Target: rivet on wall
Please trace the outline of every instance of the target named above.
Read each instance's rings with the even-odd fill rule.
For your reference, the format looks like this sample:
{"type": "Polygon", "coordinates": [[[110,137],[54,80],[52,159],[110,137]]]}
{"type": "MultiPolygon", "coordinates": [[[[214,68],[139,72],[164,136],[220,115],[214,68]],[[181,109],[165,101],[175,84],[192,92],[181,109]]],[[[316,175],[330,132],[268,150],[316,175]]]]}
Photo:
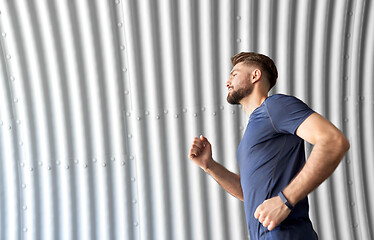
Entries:
{"type": "Polygon", "coordinates": [[[4,37],[6,37],[6,33],[4,31],[2,34],[2,37],[6,38],[4,37]]]}

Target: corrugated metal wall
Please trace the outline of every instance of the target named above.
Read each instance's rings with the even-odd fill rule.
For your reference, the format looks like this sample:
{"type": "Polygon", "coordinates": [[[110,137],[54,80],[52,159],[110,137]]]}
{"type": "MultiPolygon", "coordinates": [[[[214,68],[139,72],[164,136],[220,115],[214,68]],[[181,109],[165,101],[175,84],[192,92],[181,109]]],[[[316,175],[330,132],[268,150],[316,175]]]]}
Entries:
{"type": "Polygon", "coordinates": [[[374,239],[374,120],[374,3],[369,0],[304,0],[261,0],[201,0],[178,1],[168,0],[97,0],[93,1],[55,0],[0,0],[0,7],[0,239],[237,239],[247,239],[247,233],[242,203],[224,192],[216,183],[188,160],[187,155],[193,137],[204,133],[213,144],[214,158],[233,171],[237,171],[235,154],[248,118],[240,108],[227,104],[225,83],[231,70],[230,57],[240,51],[257,51],[271,56],[278,66],[279,81],[272,93],[292,94],[300,98],[343,130],[351,143],[351,148],[333,176],[311,195],[311,217],[321,239],[374,239]]]}

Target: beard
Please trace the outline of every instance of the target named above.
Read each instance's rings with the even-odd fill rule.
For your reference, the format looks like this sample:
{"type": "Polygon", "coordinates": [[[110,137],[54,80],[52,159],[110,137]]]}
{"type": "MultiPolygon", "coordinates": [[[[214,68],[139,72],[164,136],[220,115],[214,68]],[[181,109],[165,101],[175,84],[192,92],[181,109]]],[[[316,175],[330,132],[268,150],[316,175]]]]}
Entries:
{"type": "Polygon", "coordinates": [[[234,90],[228,93],[227,100],[227,102],[234,105],[239,104],[241,100],[251,94],[253,89],[253,85],[247,85],[246,87],[236,90],[236,91],[234,90]]]}

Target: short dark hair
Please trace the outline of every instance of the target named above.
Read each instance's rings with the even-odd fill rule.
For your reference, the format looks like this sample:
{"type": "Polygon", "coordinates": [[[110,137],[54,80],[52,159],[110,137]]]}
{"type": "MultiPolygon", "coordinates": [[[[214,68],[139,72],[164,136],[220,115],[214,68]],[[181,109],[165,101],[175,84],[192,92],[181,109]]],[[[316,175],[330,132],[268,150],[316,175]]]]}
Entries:
{"type": "Polygon", "coordinates": [[[235,55],[231,58],[232,65],[234,66],[239,63],[242,62],[249,64],[254,65],[260,68],[260,70],[267,74],[270,85],[269,91],[276,83],[276,81],[278,77],[278,72],[276,67],[272,59],[265,55],[253,52],[242,52],[235,55]]]}

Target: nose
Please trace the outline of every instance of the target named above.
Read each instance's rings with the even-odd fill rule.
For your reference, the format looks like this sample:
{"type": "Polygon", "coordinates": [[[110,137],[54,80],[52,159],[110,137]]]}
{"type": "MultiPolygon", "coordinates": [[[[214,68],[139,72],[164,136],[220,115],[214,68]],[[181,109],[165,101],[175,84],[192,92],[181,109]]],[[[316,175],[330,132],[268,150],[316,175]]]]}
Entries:
{"type": "Polygon", "coordinates": [[[228,88],[231,84],[231,76],[226,83],[226,87],[228,88]]]}

